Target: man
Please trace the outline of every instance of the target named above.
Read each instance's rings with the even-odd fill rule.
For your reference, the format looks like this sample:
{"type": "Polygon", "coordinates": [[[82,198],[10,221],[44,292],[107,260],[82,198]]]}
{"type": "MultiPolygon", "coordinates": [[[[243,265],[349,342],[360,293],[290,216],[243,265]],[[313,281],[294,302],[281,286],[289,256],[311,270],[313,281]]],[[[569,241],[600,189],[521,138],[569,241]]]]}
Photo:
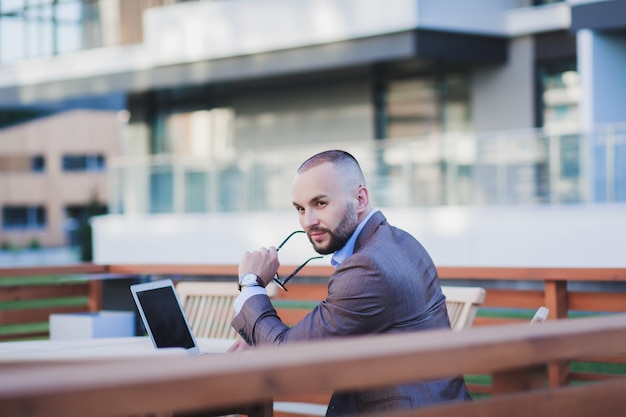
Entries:
{"type": "MultiPolygon", "coordinates": [[[[245,253],[238,269],[242,293],[235,302],[236,316],[231,324],[245,340],[232,346],[231,351],[243,350],[248,345],[276,344],[341,336],[415,331],[450,327],[443,296],[434,264],[424,248],[409,234],[388,224],[382,213],[371,208],[368,193],[360,166],[354,157],[346,152],[334,150],[320,153],[306,160],[297,171],[292,188],[293,204],[298,214],[300,225],[307,234],[315,250],[321,254],[334,254],[331,261],[336,268],[328,282],[328,297],[300,322],[291,328],[282,323],[263,288],[271,281],[279,266],[276,247],[245,253]]],[[[462,377],[446,379],[387,387],[364,391],[333,394],[326,416],[411,408],[446,401],[470,399],[462,377]]]]}

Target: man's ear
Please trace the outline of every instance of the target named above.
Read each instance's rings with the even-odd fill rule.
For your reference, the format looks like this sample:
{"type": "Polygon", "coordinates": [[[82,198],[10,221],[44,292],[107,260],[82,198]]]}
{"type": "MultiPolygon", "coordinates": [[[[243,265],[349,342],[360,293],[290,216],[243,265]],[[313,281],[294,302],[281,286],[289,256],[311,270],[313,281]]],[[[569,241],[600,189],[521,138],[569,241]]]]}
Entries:
{"type": "Polygon", "coordinates": [[[369,206],[369,194],[368,189],[364,186],[359,186],[356,193],[357,205],[357,213],[361,213],[365,211],[369,206]]]}

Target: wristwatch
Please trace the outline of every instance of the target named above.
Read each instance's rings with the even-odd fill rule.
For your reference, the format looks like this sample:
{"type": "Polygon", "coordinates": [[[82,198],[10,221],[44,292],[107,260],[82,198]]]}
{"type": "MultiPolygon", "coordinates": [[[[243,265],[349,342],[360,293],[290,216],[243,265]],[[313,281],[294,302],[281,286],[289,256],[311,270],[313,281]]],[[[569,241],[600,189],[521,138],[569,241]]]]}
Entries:
{"type": "Polygon", "coordinates": [[[247,273],[240,277],[239,279],[238,288],[240,292],[243,286],[244,287],[249,287],[256,286],[265,287],[265,283],[264,282],[260,277],[255,274],[251,273],[247,273]]]}

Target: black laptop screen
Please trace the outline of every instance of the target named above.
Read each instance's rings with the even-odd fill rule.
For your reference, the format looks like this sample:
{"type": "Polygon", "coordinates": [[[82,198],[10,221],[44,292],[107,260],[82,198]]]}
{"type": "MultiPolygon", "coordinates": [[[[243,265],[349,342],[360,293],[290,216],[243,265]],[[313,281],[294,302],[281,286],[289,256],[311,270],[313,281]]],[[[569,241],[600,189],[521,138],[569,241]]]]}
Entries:
{"type": "Polygon", "coordinates": [[[137,292],[137,296],[142,306],[145,317],[157,347],[158,348],[181,347],[187,349],[194,347],[193,339],[189,331],[175,295],[170,287],[164,287],[137,292]]]}

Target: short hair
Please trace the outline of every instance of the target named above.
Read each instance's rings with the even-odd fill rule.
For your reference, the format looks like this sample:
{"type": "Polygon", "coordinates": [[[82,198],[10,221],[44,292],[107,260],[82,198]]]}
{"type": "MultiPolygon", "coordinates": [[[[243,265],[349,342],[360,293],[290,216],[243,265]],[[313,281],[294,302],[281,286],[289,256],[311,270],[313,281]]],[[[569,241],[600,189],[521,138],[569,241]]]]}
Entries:
{"type": "Polygon", "coordinates": [[[298,174],[303,173],[326,162],[330,162],[338,169],[342,171],[346,175],[341,175],[345,179],[352,178],[352,181],[360,182],[362,186],[365,186],[365,179],[359,163],[353,155],[345,151],[339,150],[327,150],[312,156],[302,163],[297,172],[298,174]]]}
{"type": "Polygon", "coordinates": [[[324,151],[312,156],[302,163],[296,172],[301,173],[327,162],[331,162],[335,165],[351,165],[361,171],[359,164],[355,157],[346,151],[338,150],[327,150],[329,151],[324,151]]]}

